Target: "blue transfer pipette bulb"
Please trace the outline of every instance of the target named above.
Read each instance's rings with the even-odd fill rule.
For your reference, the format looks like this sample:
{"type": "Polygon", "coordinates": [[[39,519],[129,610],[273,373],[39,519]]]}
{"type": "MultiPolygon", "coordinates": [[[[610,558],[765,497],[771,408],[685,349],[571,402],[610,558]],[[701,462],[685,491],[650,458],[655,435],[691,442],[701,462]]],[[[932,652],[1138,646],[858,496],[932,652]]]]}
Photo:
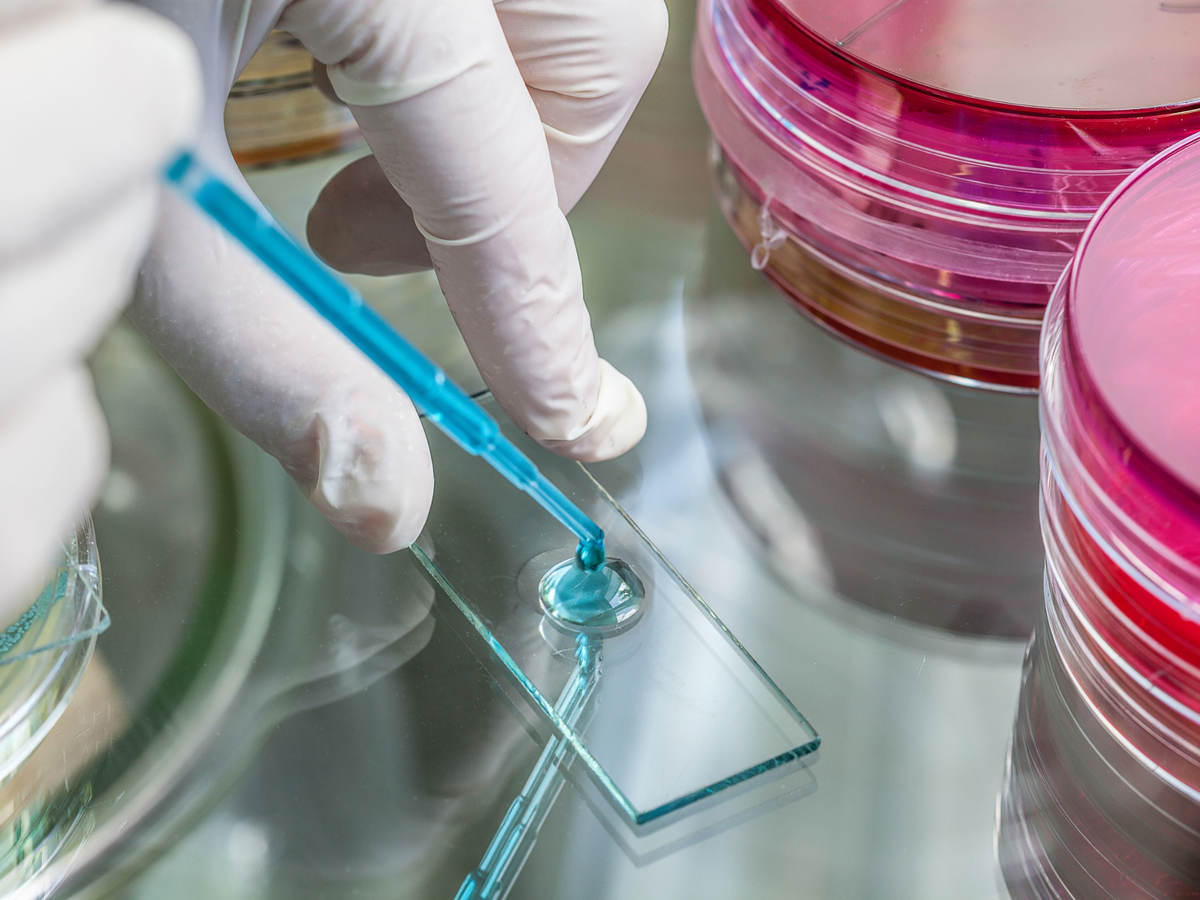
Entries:
{"type": "Polygon", "coordinates": [[[404,390],[422,412],[467,452],[481,457],[519,489],[528,494],[580,539],[575,556],[582,567],[593,571],[605,562],[604,532],[540,472],[531,460],[503,436],[496,421],[417,349],[368,306],[359,294],[287,234],[275,221],[246,200],[189,151],[182,152],[165,168],[164,177],[281,279],[404,390]]]}

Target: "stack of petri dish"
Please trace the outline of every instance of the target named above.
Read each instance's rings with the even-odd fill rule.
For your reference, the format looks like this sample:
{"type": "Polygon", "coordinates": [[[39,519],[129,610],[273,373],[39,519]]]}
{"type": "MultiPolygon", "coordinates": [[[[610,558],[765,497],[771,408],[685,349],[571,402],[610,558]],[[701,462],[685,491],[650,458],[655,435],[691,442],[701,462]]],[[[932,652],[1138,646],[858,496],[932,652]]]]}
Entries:
{"type": "Polygon", "coordinates": [[[1046,559],[1045,609],[1028,657],[1001,810],[1000,853],[1009,887],[1015,896],[1200,897],[1200,642],[1200,236],[1200,140],[1198,136],[1169,149],[1128,179],[1100,210],[1052,296],[1042,350],[1042,514],[1046,559]]]}
{"type": "Polygon", "coordinates": [[[1048,298],[1090,217],[1124,177],[1155,154],[1199,129],[1200,17],[1185,3],[1130,4],[1125,0],[844,0],[701,0],[694,56],[696,90],[715,139],[714,162],[720,206],[759,268],[816,321],[856,344],[897,362],[961,383],[1012,391],[1037,389],[1039,329],[1048,298]]]}

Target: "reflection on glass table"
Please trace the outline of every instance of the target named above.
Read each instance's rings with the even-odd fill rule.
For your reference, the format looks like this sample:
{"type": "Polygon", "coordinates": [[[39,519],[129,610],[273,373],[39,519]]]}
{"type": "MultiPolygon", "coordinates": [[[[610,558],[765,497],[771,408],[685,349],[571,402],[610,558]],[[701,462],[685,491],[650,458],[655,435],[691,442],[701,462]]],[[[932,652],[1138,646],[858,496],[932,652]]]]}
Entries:
{"type": "MultiPolygon", "coordinates": [[[[565,782],[566,773],[575,760],[575,753],[567,736],[555,735],[548,740],[521,791],[513,801],[484,852],[480,864],[468,873],[455,896],[455,900],[503,900],[509,895],[533,849],[541,829],[565,782]]],[[[602,662],[602,638],[581,631],[575,638],[575,669],[553,706],[553,714],[570,729],[575,730],[583,719],[598,685],[602,662]]]]}
{"type": "MultiPolygon", "coordinates": [[[[812,769],[816,792],[656,854],[631,855],[580,791],[562,791],[512,897],[793,896],[797,884],[812,884],[811,896],[994,896],[999,891],[992,832],[1021,654],[1020,641],[921,627],[818,580],[782,579],[722,483],[719,431],[707,422],[686,343],[698,298],[672,273],[700,262],[702,242],[689,245],[659,244],[659,267],[642,270],[651,300],[597,322],[601,342],[614,333],[624,336],[618,360],[638,377],[656,414],[644,446],[618,465],[594,468],[597,476],[694,585],[822,731],[826,747],[812,769]]],[[[267,729],[265,745],[234,791],[183,844],[137,883],[137,896],[160,897],[181,884],[201,885],[214,897],[452,897],[465,872],[476,866],[541,749],[435,609],[429,644],[408,663],[344,699],[308,709],[267,729]],[[227,868],[199,864],[219,858],[227,868]]],[[[318,566],[304,569],[309,595],[328,588],[328,572],[353,570],[359,578],[386,577],[387,563],[328,544],[318,566]]],[[[589,223],[591,244],[615,256],[633,249],[608,211],[600,209],[589,223]]],[[[853,352],[812,329],[809,377],[814,378],[834,360],[857,366],[853,352]]],[[[901,598],[909,588],[903,579],[884,579],[885,596],[901,598]]],[[[309,534],[324,540],[327,528],[297,508],[309,534]]],[[[896,370],[867,358],[860,363],[882,381],[896,370]]],[[[991,426],[999,433],[1033,438],[1002,419],[991,426]]],[[[454,483],[443,477],[439,490],[454,492],[454,483]]],[[[344,588],[328,601],[346,601],[344,588]]]]}
{"type": "Polygon", "coordinates": [[[280,718],[357,693],[406,662],[430,640],[432,594],[409,555],[380,559],[350,552],[339,536],[293,512],[284,477],[275,464],[217,422],[132,332],[119,328],[96,353],[92,367],[113,435],[113,467],[95,515],[97,540],[104,558],[106,598],[114,625],[98,641],[96,654],[75,700],[43,746],[66,748],[54,795],[42,807],[81,813],[67,844],[39,863],[37,876],[13,896],[41,897],[49,889],[71,896],[107,896],[119,890],[177,842],[249,764],[259,743],[280,718]]]}
{"type": "Polygon", "coordinates": [[[709,431],[724,490],[782,578],[796,582],[821,581],[846,598],[914,622],[958,632],[1023,638],[1031,632],[1041,584],[1041,553],[1037,519],[1037,403],[1033,397],[1009,396],[945,385],[842,347],[797,315],[741,262],[722,222],[711,221],[703,268],[685,310],[688,365],[709,431]]]}

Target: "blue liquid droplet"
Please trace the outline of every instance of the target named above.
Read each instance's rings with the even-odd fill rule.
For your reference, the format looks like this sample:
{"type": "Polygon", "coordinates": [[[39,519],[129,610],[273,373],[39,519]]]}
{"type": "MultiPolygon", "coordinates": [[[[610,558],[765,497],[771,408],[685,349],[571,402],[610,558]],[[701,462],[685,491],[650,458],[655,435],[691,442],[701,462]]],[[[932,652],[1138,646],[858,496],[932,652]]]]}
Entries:
{"type": "Polygon", "coordinates": [[[604,564],[606,557],[604,541],[602,537],[597,541],[580,540],[576,549],[576,561],[580,567],[587,571],[596,571],[604,564]]]}
{"type": "Polygon", "coordinates": [[[572,630],[603,631],[622,630],[632,624],[641,611],[644,589],[641,582],[625,562],[611,558],[598,569],[589,570],[582,567],[576,559],[570,559],[556,565],[543,576],[539,586],[539,594],[543,610],[556,622],[572,630]]]}

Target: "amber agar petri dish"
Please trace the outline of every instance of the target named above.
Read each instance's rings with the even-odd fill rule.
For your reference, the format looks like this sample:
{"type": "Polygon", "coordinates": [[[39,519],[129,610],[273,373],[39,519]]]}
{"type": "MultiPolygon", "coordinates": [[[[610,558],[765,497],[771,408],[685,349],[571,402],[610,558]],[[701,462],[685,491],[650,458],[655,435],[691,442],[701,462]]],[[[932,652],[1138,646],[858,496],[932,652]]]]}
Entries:
{"type": "Polygon", "coordinates": [[[1127,174],[1158,152],[1200,128],[1200,61],[1190,49],[1200,37],[1200,20],[1167,3],[1136,9],[1121,0],[1020,3],[956,0],[827,4],[814,0],[703,0],[693,61],[697,92],[716,141],[720,204],[757,265],[815,320],[859,345],[906,365],[962,383],[1026,392],[1038,386],[1037,336],[1046,301],[1090,217],[1127,174]]]}
{"type": "Polygon", "coordinates": [[[1051,299],[1043,348],[1043,529],[1047,567],[1047,601],[1022,692],[1002,819],[1001,852],[1011,890],[1020,896],[1093,896],[1100,886],[1118,896],[1193,896],[1200,890],[1200,666],[1200,364],[1195,349],[1200,333],[1200,270],[1195,261],[1196,234],[1200,232],[1200,143],[1193,137],[1167,150],[1130,177],[1100,209],[1051,299]]]}
{"type": "Polygon", "coordinates": [[[337,152],[360,143],[362,139],[355,120],[346,107],[331,100],[315,86],[312,73],[313,59],[295,38],[281,31],[272,31],[231,88],[224,115],[226,133],[235,159],[243,170],[292,163],[337,152]]]}

